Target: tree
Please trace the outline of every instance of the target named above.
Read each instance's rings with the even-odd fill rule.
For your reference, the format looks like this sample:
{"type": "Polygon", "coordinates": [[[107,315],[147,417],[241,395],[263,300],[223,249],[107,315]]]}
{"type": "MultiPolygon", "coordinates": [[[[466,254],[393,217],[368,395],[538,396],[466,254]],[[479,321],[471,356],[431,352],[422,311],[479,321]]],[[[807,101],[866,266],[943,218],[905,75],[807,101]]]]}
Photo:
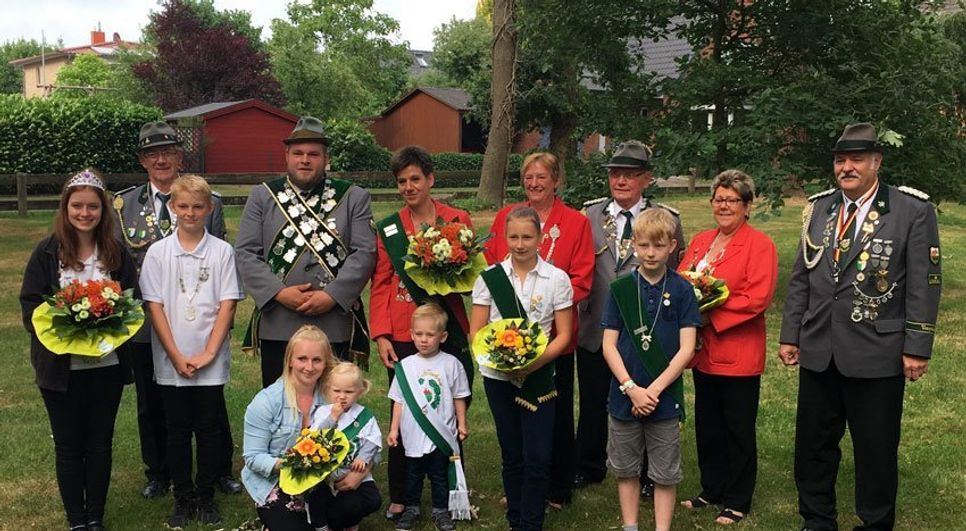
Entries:
{"type": "Polygon", "coordinates": [[[491,114],[489,131],[477,199],[482,203],[502,206],[507,162],[514,130],[514,109],[516,42],[515,18],[516,14],[516,0],[493,0],[493,43],[491,89],[491,114]]]}
{"type": "Polygon", "coordinates": [[[268,55],[252,45],[249,33],[240,31],[231,23],[222,20],[210,25],[192,6],[205,2],[191,2],[184,0],[164,0],[161,12],[151,12],[147,32],[156,42],[155,56],[133,66],[134,75],[150,88],[158,105],[167,111],[175,110],[212,102],[257,98],[280,105],[284,100],[281,88],[271,72],[268,55]]]}
{"type": "Polygon", "coordinates": [[[407,84],[410,56],[406,45],[393,43],[391,38],[398,32],[398,24],[392,17],[372,11],[372,0],[314,0],[309,3],[291,2],[288,7],[288,21],[276,19],[272,24],[273,35],[269,45],[274,70],[290,103],[290,110],[317,114],[326,118],[342,117],[356,119],[361,116],[378,112],[398,97],[407,84]]]}
{"type": "Polygon", "coordinates": [[[15,41],[5,41],[0,47],[0,94],[23,94],[23,76],[22,69],[9,64],[10,61],[33,56],[41,54],[41,44],[34,40],[26,40],[21,38],[15,41]]]}
{"type": "MultiPolygon", "coordinates": [[[[72,62],[65,66],[58,72],[56,84],[59,88],[55,94],[65,94],[64,86],[75,87],[86,87],[91,89],[102,88],[109,88],[113,76],[112,67],[101,58],[93,54],[80,54],[74,58],[72,62]]],[[[68,89],[66,93],[72,93],[68,89]]]]}

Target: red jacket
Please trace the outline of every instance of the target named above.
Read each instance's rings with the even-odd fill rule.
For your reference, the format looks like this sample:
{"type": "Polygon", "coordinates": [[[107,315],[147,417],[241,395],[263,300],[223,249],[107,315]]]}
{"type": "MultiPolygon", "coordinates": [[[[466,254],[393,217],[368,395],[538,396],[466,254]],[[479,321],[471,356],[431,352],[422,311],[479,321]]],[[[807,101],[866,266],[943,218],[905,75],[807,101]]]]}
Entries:
{"type": "MultiPolygon", "coordinates": [[[[731,293],[724,304],[708,312],[710,323],[700,329],[702,348],[696,352],[690,365],[707,374],[727,376],[752,376],[764,373],[766,346],[766,329],[765,312],[771,302],[776,287],[778,258],[775,245],[767,235],[744,223],[728,244],[723,255],[714,266],[712,275],[725,281],[731,293]]],[[[718,231],[713,229],[698,234],[687,249],[678,270],[685,271],[697,266],[708,250],[718,231]]]]}
{"type": "MultiPolygon", "coordinates": [[[[539,253],[542,258],[568,274],[573,288],[574,330],[571,351],[576,347],[577,325],[576,312],[577,304],[588,296],[592,285],[595,260],[593,237],[589,221],[584,215],[564,204],[559,198],[555,198],[553,206],[543,228],[543,239],[539,253]],[[555,242],[551,236],[554,226],[560,234],[555,242]]],[[[487,241],[485,253],[488,263],[494,264],[505,260],[509,252],[506,244],[505,233],[507,213],[519,206],[529,206],[528,202],[506,206],[497,213],[490,230],[491,238],[487,241]]]]}
{"type": "MultiPolygon", "coordinates": [[[[370,333],[373,340],[381,336],[387,336],[394,341],[411,342],[411,317],[417,306],[411,299],[408,290],[403,286],[393,267],[381,237],[377,234],[377,258],[370,291],[370,333]]],[[[455,218],[472,228],[470,216],[466,211],[448,206],[434,199],[437,217],[449,221],[455,218]]],[[[458,294],[452,294],[445,297],[446,302],[454,312],[464,332],[468,332],[469,328],[468,321],[462,296],[458,294]]],[[[410,238],[416,231],[413,223],[411,211],[406,206],[398,212],[406,233],[410,238]]]]}

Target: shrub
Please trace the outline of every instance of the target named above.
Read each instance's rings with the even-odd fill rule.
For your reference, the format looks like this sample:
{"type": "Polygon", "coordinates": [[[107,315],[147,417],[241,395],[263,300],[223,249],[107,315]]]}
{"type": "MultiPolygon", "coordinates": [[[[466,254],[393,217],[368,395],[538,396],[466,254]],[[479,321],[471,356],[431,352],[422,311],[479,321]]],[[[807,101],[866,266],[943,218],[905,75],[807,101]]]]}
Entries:
{"type": "Polygon", "coordinates": [[[325,131],[330,140],[329,152],[331,159],[330,166],[333,171],[385,171],[389,169],[390,152],[376,143],[373,136],[362,123],[354,120],[344,119],[335,119],[327,122],[325,131]]]}

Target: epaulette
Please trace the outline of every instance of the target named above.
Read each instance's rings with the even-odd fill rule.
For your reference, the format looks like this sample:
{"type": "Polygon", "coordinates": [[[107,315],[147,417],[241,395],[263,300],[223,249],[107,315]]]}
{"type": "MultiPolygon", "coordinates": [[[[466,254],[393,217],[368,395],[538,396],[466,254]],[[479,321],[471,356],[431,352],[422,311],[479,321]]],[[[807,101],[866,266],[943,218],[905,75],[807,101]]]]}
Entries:
{"type": "Polygon", "coordinates": [[[911,196],[915,197],[924,201],[930,201],[930,196],[926,193],[917,189],[907,186],[898,186],[897,190],[911,196]]]}
{"type": "Polygon", "coordinates": [[[605,196],[603,197],[602,197],[586,201],[583,203],[583,207],[588,207],[605,201],[609,199],[609,197],[605,196]]]}
{"type": "Polygon", "coordinates": [[[119,196],[124,194],[138,187],[136,186],[138,185],[134,185],[119,191],[115,192],[114,193],[115,196],[119,196]]]}
{"type": "Polygon", "coordinates": [[[832,194],[839,190],[838,188],[831,188],[824,191],[809,196],[807,200],[810,202],[818,199],[832,194]]]}
{"type": "Polygon", "coordinates": [[[663,208],[667,210],[676,216],[680,217],[680,211],[675,208],[663,203],[655,202],[654,205],[663,208]]]}
{"type": "Polygon", "coordinates": [[[222,196],[222,194],[214,190],[211,190],[211,193],[213,196],[221,198],[222,196]]]}

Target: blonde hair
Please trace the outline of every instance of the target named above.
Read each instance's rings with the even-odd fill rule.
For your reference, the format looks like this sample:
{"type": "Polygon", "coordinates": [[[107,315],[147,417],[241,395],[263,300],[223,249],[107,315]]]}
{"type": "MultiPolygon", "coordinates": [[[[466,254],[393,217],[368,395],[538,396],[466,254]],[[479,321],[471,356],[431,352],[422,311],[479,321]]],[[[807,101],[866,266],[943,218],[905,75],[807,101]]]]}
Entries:
{"type": "Polygon", "coordinates": [[[643,239],[654,243],[661,242],[671,242],[675,237],[676,223],[672,214],[665,209],[657,207],[658,208],[649,208],[645,210],[634,219],[632,226],[634,239],[639,240],[643,239]]]}
{"type": "Polygon", "coordinates": [[[207,202],[211,203],[212,190],[205,179],[197,175],[191,174],[182,175],[175,179],[172,184],[170,190],[170,197],[173,199],[180,194],[196,194],[204,196],[207,202]]]}
{"type": "Polygon", "coordinates": [[[318,381],[316,389],[321,392],[323,383],[338,361],[334,355],[327,335],[320,329],[313,325],[302,325],[290,338],[286,346],[281,379],[283,383],[283,387],[286,405],[292,409],[294,416],[298,416],[297,396],[293,380],[291,364],[295,343],[300,341],[313,342],[320,345],[325,365],[318,381]]]}
{"type": "Polygon", "coordinates": [[[416,308],[412,315],[411,321],[413,326],[418,319],[429,319],[433,321],[437,328],[438,333],[444,331],[447,325],[448,317],[444,310],[438,304],[430,302],[421,305],[416,308]]]}
{"type": "Polygon", "coordinates": [[[506,222],[505,228],[509,226],[510,221],[515,220],[528,221],[534,226],[538,236],[542,230],[540,218],[536,210],[531,207],[525,206],[519,206],[512,209],[505,218],[506,222]]]}
{"type": "Polygon", "coordinates": [[[560,171],[560,165],[558,159],[554,154],[547,152],[534,152],[527,156],[523,161],[521,165],[520,174],[521,179],[524,178],[526,172],[530,165],[534,163],[538,163],[544,166],[550,173],[551,177],[554,182],[558,182],[560,171]]]}
{"type": "Polygon", "coordinates": [[[358,386],[362,391],[362,396],[365,396],[370,390],[372,385],[370,381],[364,377],[363,371],[355,364],[351,362],[337,362],[328,373],[324,379],[321,379],[323,393],[329,389],[329,382],[332,377],[339,375],[345,375],[354,377],[358,386]]]}

